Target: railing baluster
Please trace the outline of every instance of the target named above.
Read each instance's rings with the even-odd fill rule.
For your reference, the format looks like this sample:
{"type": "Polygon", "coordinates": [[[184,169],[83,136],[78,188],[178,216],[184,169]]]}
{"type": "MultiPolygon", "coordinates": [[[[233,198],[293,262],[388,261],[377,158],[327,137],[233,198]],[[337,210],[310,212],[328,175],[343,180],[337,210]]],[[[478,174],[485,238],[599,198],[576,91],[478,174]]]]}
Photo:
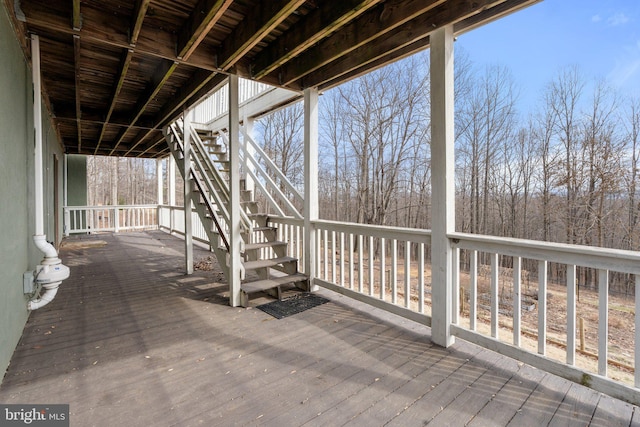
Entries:
{"type": "Polygon", "coordinates": [[[404,288],[405,298],[405,307],[410,309],[411,293],[410,283],[411,278],[410,261],[410,249],[411,241],[405,241],[405,257],[404,255],[405,261],[404,266],[405,284],[404,288]]]}
{"type": "Polygon", "coordinates": [[[514,257],[513,258],[513,345],[519,348],[521,344],[520,340],[521,332],[521,257],[514,257]]]}
{"type": "Polygon", "coordinates": [[[328,278],[328,263],[329,265],[328,256],[328,231],[326,228],[323,233],[324,238],[323,241],[323,262],[324,260],[323,270],[324,272],[323,279],[327,280],[328,278]]]}
{"type": "Polygon", "coordinates": [[[490,294],[491,302],[491,336],[497,339],[499,334],[499,302],[498,289],[499,275],[498,254],[494,253],[490,254],[491,262],[491,296],[490,294]]]}
{"type": "Polygon", "coordinates": [[[354,237],[352,233],[349,233],[349,289],[353,290],[354,288],[354,237]]]}
{"type": "Polygon", "coordinates": [[[340,276],[340,281],[339,285],[344,288],[344,283],[345,283],[344,279],[345,263],[345,245],[344,232],[340,232],[339,234],[340,238],[339,246],[340,254],[340,268],[339,272],[340,276]]]}
{"type": "Polygon", "coordinates": [[[331,264],[332,276],[332,283],[336,283],[336,232],[332,230],[331,237],[331,242],[332,254],[331,258],[332,262],[331,264]]]}
{"type": "Polygon", "coordinates": [[[392,255],[391,280],[392,292],[392,303],[397,305],[397,240],[393,238],[392,243],[392,249],[391,247],[392,255]]]}
{"type": "Polygon", "coordinates": [[[386,247],[385,249],[386,243],[385,238],[381,238],[380,241],[380,299],[385,301],[386,293],[386,252],[386,247]]]}
{"type": "Polygon", "coordinates": [[[576,348],[575,344],[576,338],[576,265],[567,265],[567,346],[566,363],[570,365],[575,365],[575,352],[576,348]]]}
{"type": "Polygon", "coordinates": [[[369,246],[368,250],[369,262],[368,270],[369,288],[369,295],[373,297],[374,291],[374,238],[370,234],[369,239],[369,246]]]}
{"type": "Polygon", "coordinates": [[[454,248],[452,252],[452,282],[453,286],[452,293],[452,324],[459,324],[460,298],[460,267],[459,262],[460,256],[460,252],[459,248],[454,248]]]}
{"type": "Polygon", "coordinates": [[[363,291],[363,274],[364,270],[363,253],[363,235],[359,233],[358,238],[358,290],[361,294],[363,291]]]}
{"type": "Polygon", "coordinates": [[[607,377],[608,351],[607,347],[608,341],[608,270],[598,269],[598,276],[599,311],[598,330],[598,374],[607,377]]]}
{"type": "Polygon", "coordinates": [[[543,260],[539,261],[538,276],[539,281],[538,298],[538,353],[544,355],[546,354],[546,323],[547,281],[547,261],[543,260]]]}
{"type": "Polygon", "coordinates": [[[424,243],[419,243],[418,260],[418,294],[419,313],[424,313],[424,292],[425,282],[424,278],[425,260],[425,247],[424,243]]]}
{"type": "Polygon", "coordinates": [[[636,388],[640,388],[640,275],[634,275],[635,283],[635,338],[634,367],[635,368],[634,375],[634,384],[636,388]]]}
{"type": "Polygon", "coordinates": [[[470,298],[469,304],[470,310],[470,328],[473,332],[476,330],[477,308],[477,285],[478,281],[477,260],[478,259],[476,250],[471,250],[470,253],[470,292],[469,290],[470,298]]]}

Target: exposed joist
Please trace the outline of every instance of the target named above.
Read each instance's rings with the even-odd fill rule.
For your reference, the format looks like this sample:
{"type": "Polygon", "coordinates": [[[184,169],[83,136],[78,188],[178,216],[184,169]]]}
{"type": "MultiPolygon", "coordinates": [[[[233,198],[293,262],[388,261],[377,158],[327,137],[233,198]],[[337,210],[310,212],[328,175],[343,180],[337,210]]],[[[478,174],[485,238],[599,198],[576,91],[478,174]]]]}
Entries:
{"type": "Polygon", "coordinates": [[[250,9],[247,15],[241,24],[237,26],[231,34],[225,41],[222,46],[220,55],[218,59],[219,65],[222,70],[228,70],[258,43],[291,14],[303,4],[306,0],[274,0],[258,2],[257,7],[250,9]]]}
{"type": "Polygon", "coordinates": [[[521,9],[543,1],[541,0],[507,0],[500,4],[496,5],[490,9],[486,9],[472,16],[461,21],[454,25],[454,32],[458,35],[467,32],[487,23],[501,18],[507,15],[515,12],[521,9]]]}
{"type": "MultiPolygon", "coordinates": [[[[140,130],[154,130],[158,128],[156,128],[144,123],[140,123],[133,125],[119,121],[112,121],[107,123],[95,116],[87,117],[87,113],[83,113],[83,117],[80,121],[83,125],[98,126],[107,126],[119,128],[130,128],[140,130]]],[[[59,122],[72,122],[75,124],[78,120],[72,115],[58,115],[54,118],[59,122]]],[[[97,144],[96,149],[100,148],[97,144]]]]}
{"type": "Polygon", "coordinates": [[[81,71],[80,66],[81,53],[80,38],[76,35],[73,36],[74,52],[74,59],[75,81],[75,110],[77,129],[78,150],[81,151],[82,141],[82,125],[81,120],[82,116],[81,105],[81,89],[80,85],[81,81],[80,76],[81,71]]]}
{"type": "MultiPolygon", "coordinates": [[[[214,58],[209,52],[197,52],[189,57],[189,61],[178,58],[175,48],[176,44],[176,36],[166,30],[156,29],[153,34],[154,39],[139,37],[135,46],[131,47],[129,34],[130,29],[128,24],[124,25],[118,20],[106,20],[90,8],[83,8],[84,24],[79,34],[82,40],[96,44],[117,47],[124,49],[133,49],[134,54],[167,60],[213,71],[219,71],[214,58]]],[[[45,10],[36,10],[27,17],[27,23],[31,31],[55,32],[61,34],[73,35],[78,33],[70,27],[63,17],[51,13],[45,10]]]]}
{"type": "Polygon", "coordinates": [[[136,0],[130,34],[130,38],[129,43],[131,46],[135,46],[137,42],[148,7],[151,0],[136,0]]]}
{"type": "Polygon", "coordinates": [[[183,26],[178,35],[177,45],[178,59],[188,60],[195,50],[213,27],[217,24],[219,20],[233,2],[233,0],[200,0],[183,26]]]}
{"type": "Polygon", "coordinates": [[[376,39],[381,39],[394,29],[444,3],[445,0],[391,0],[371,9],[310,49],[290,61],[278,71],[280,81],[285,86],[322,67],[350,53],[354,50],[376,39]]]}
{"type": "Polygon", "coordinates": [[[132,148],[136,147],[146,140],[155,131],[160,129],[179,116],[184,107],[189,105],[189,102],[195,99],[199,99],[207,93],[226,81],[226,75],[206,72],[207,71],[200,70],[190,79],[188,84],[182,87],[174,97],[174,101],[166,105],[164,109],[156,116],[155,122],[155,126],[147,131],[137,142],[132,148]]]}
{"type": "Polygon", "coordinates": [[[111,97],[111,101],[106,114],[104,122],[101,129],[96,148],[96,154],[102,143],[106,131],[107,125],[111,119],[118,97],[126,78],[127,73],[133,57],[133,50],[127,49],[122,59],[118,78],[114,87],[113,94],[111,97]]]}
{"type": "Polygon", "coordinates": [[[257,56],[252,64],[252,77],[258,79],[270,73],[349,22],[380,2],[382,0],[345,0],[336,3],[332,2],[321,2],[317,9],[305,16],[257,56]]]}
{"type": "Polygon", "coordinates": [[[435,30],[441,27],[446,23],[455,23],[463,21],[476,15],[486,8],[500,2],[495,0],[478,0],[471,2],[464,0],[451,0],[447,3],[438,6],[387,33],[384,38],[363,45],[352,51],[349,56],[344,56],[333,62],[312,72],[304,77],[305,86],[313,87],[318,86],[325,86],[327,82],[336,80],[345,81],[344,75],[355,76],[359,74],[357,70],[372,70],[392,61],[428,47],[428,36],[418,29],[425,28],[431,28],[435,30]],[[404,49],[409,45],[410,49],[404,49]]]}
{"type": "Polygon", "coordinates": [[[82,24],[81,11],[80,4],[80,0],[73,0],[72,21],[72,29],[75,31],[80,31],[82,24]]]}
{"type": "MultiPolygon", "coordinates": [[[[178,64],[174,62],[163,61],[154,74],[146,90],[139,99],[138,103],[134,109],[134,114],[131,119],[131,125],[134,125],[142,115],[149,104],[158,93],[177,68],[178,64]]],[[[123,131],[115,142],[112,151],[113,153],[115,151],[131,128],[128,128],[123,131]]]]}

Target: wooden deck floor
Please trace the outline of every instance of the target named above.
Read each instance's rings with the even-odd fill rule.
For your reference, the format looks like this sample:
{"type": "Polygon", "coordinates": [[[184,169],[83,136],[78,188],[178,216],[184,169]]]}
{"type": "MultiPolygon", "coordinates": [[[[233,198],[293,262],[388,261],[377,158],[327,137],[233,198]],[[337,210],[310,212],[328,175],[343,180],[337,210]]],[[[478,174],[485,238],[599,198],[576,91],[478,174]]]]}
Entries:
{"type": "MultiPolygon", "coordinates": [[[[161,232],[93,235],[69,240],[60,257],[71,267],[72,277],[64,282],[56,300],[31,316],[0,389],[1,403],[69,403],[71,426],[211,426],[250,425],[297,426],[301,425],[408,426],[431,424],[437,426],[517,426],[568,425],[619,426],[639,425],[640,409],[461,341],[445,350],[430,343],[430,329],[371,308],[323,290],[331,302],[279,321],[259,310],[230,308],[225,297],[227,290],[220,273],[198,271],[192,276],[182,275],[182,241],[161,232]]],[[[209,253],[195,249],[196,260],[205,258],[209,253]]]]}

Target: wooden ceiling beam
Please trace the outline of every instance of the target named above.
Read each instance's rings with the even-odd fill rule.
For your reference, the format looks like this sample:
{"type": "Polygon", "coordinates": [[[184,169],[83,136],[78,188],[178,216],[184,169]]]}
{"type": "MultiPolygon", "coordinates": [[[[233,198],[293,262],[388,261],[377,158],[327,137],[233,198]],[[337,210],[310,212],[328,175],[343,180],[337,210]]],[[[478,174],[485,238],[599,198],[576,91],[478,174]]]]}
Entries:
{"type": "MultiPolygon", "coordinates": [[[[130,121],[133,126],[142,115],[149,104],[156,96],[177,68],[178,64],[174,62],[163,61],[156,70],[152,78],[145,91],[139,99],[137,104],[133,111],[135,112],[130,121]]],[[[124,130],[114,144],[112,152],[115,151],[126,135],[130,128],[124,130]]]]}
{"type": "Polygon", "coordinates": [[[177,56],[179,59],[188,60],[195,50],[213,27],[214,27],[233,2],[233,0],[200,0],[179,32],[177,42],[177,56]]]}
{"type": "Polygon", "coordinates": [[[82,117],[81,104],[80,71],[81,73],[80,62],[80,55],[81,48],[80,43],[80,39],[77,35],[73,37],[74,53],[74,61],[75,83],[75,110],[77,129],[78,150],[82,149],[81,148],[82,142],[82,126],[81,119],[82,117]]]}
{"type": "Polygon", "coordinates": [[[131,25],[129,41],[130,46],[135,47],[142,28],[142,25],[147,12],[148,7],[151,0],[136,0],[134,11],[133,18],[131,25]]]}
{"type": "Polygon", "coordinates": [[[543,1],[541,0],[507,0],[502,3],[495,6],[489,9],[486,9],[478,13],[459,22],[454,25],[454,32],[458,35],[472,30],[487,23],[501,18],[507,15],[515,12],[521,9],[543,1]]]}
{"type": "Polygon", "coordinates": [[[347,78],[340,78],[348,74],[355,76],[360,74],[357,70],[367,69],[371,70],[412,53],[411,49],[405,50],[409,45],[414,52],[428,47],[428,34],[418,30],[422,28],[437,29],[448,23],[454,24],[465,20],[501,2],[497,0],[478,0],[471,2],[464,0],[451,0],[445,4],[441,5],[386,33],[385,37],[363,45],[352,51],[348,56],[344,56],[318,69],[304,77],[304,85],[310,87],[321,86],[326,87],[329,81],[343,81],[347,78]]]}
{"type": "Polygon", "coordinates": [[[228,70],[257,44],[283,21],[303,4],[306,0],[273,0],[269,1],[259,1],[256,7],[250,9],[244,19],[223,42],[218,60],[219,67],[223,70],[228,70]]]}
{"type": "Polygon", "coordinates": [[[382,0],[345,0],[338,2],[320,2],[319,7],[303,17],[299,21],[265,49],[257,55],[251,66],[252,77],[258,79],[270,73],[304,51],[380,2],[382,0]]]}
{"type": "Polygon", "coordinates": [[[125,80],[133,55],[133,51],[127,48],[121,62],[118,80],[114,86],[113,92],[108,110],[103,123],[96,147],[96,152],[100,148],[107,126],[111,120],[111,116],[114,110],[119,95],[125,80]]]}
{"type": "Polygon", "coordinates": [[[388,33],[413,19],[446,2],[442,0],[391,0],[369,10],[312,48],[290,61],[277,71],[279,80],[286,86],[312,72],[350,53],[356,49],[376,39],[386,38],[388,33]]]}

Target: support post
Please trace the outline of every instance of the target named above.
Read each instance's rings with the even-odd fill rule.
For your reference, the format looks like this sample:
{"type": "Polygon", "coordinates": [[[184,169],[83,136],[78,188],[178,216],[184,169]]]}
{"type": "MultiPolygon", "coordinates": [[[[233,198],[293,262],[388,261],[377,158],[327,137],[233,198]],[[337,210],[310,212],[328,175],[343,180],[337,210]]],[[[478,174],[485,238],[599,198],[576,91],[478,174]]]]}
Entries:
{"type": "Polygon", "coordinates": [[[191,153],[190,118],[190,110],[184,110],[183,115],[183,125],[184,177],[184,205],[185,259],[185,274],[189,275],[193,273],[193,252],[192,229],[192,206],[191,195],[192,189],[190,151],[191,153]]]}
{"type": "Polygon", "coordinates": [[[318,88],[309,88],[304,90],[304,246],[304,272],[309,278],[310,288],[311,292],[317,290],[317,286],[313,285],[316,273],[316,232],[314,222],[319,218],[318,189],[318,88]]]}
{"type": "Polygon", "coordinates": [[[163,159],[158,158],[156,161],[157,186],[157,204],[162,205],[164,201],[164,197],[163,184],[164,184],[163,177],[163,159]]]}
{"type": "Polygon", "coordinates": [[[241,283],[241,244],[240,187],[239,124],[239,79],[237,75],[229,75],[229,158],[230,164],[229,177],[230,199],[229,214],[230,218],[229,231],[229,291],[230,305],[236,307],[241,305],[240,285],[241,283]]]}
{"type": "Polygon", "coordinates": [[[168,179],[168,202],[171,207],[170,212],[170,235],[175,229],[175,210],[172,208],[176,205],[175,168],[176,165],[174,157],[171,154],[168,158],[168,165],[167,169],[168,179]]]}
{"type": "Polygon", "coordinates": [[[432,295],[433,300],[432,319],[432,342],[446,348],[455,342],[450,330],[452,318],[453,277],[452,270],[453,249],[446,234],[455,231],[454,141],[454,82],[453,25],[448,25],[434,31],[430,36],[430,81],[431,103],[431,145],[433,188],[432,197],[433,214],[432,225],[432,295]]]}

